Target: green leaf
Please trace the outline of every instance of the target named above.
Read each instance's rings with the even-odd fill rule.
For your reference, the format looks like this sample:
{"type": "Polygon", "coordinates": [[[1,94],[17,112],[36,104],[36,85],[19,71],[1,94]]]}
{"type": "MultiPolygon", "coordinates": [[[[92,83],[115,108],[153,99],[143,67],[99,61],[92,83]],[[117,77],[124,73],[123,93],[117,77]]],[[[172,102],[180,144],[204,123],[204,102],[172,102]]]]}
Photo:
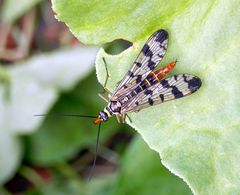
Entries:
{"type": "Polygon", "coordinates": [[[132,41],[136,41],[152,32],[162,25],[168,23],[174,19],[176,15],[186,9],[191,5],[190,0],[186,0],[178,1],[174,0],[152,1],[140,0],[142,1],[130,1],[124,0],[106,1],[103,3],[102,1],[66,0],[52,0],[54,10],[57,14],[57,18],[61,21],[65,22],[70,28],[73,34],[83,42],[87,44],[100,44],[112,41],[113,40],[123,38],[132,41]]]}
{"type": "Polygon", "coordinates": [[[100,44],[118,38],[134,41],[134,45],[119,55],[111,56],[100,50],[96,62],[97,74],[100,82],[104,83],[106,72],[103,64],[102,57],[106,59],[110,77],[107,87],[112,91],[128,70],[148,37],[157,29],[164,28],[169,32],[170,39],[167,53],[162,64],[178,59],[177,67],[172,74],[187,73],[199,76],[203,83],[201,89],[193,95],[185,98],[155,106],[130,115],[132,121],[131,125],[140,133],[149,146],[160,154],[162,162],[170,171],[179,176],[187,183],[195,194],[237,194],[240,190],[240,183],[239,176],[240,168],[238,160],[240,156],[240,132],[239,127],[240,121],[239,117],[240,111],[240,97],[237,93],[239,89],[239,78],[240,70],[238,66],[240,49],[240,11],[240,3],[236,0],[226,1],[222,0],[210,1],[162,1],[134,1],[128,2],[120,1],[112,3],[92,1],[92,3],[81,1],[67,1],[53,0],[54,8],[57,13],[57,17],[68,24],[72,31],[78,38],[86,43],[100,44]]]}
{"type": "Polygon", "coordinates": [[[171,174],[160,162],[159,156],[153,151],[149,149],[140,136],[136,136],[128,147],[126,153],[122,157],[121,161],[119,164],[119,169],[114,174],[104,175],[93,179],[90,183],[86,183],[87,194],[97,194],[112,195],[110,194],[119,195],[126,194],[124,195],[136,194],[140,195],[157,194],[169,195],[174,194],[184,195],[191,194],[191,190],[187,186],[181,179],[171,174]]]}
{"type": "Polygon", "coordinates": [[[122,161],[121,166],[120,172],[114,187],[114,194],[126,194],[124,195],[131,194],[145,195],[152,194],[162,194],[166,195],[175,194],[181,195],[191,194],[191,191],[181,179],[171,174],[165,167],[161,165],[160,160],[158,155],[149,149],[139,136],[134,139],[122,161]],[[118,187],[121,186],[121,188],[118,187]]]}

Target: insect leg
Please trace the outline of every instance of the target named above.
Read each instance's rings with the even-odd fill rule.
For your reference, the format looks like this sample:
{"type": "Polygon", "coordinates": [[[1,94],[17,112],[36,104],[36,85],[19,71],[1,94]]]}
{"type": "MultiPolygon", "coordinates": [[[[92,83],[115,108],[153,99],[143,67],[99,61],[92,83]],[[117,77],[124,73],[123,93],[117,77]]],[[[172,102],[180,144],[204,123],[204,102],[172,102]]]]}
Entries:
{"type": "Polygon", "coordinates": [[[103,60],[106,72],[106,76],[103,88],[104,91],[102,92],[103,94],[106,90],[109,94],[112,94],[106,87],[108,81],[109,75],[106,62],[105,58],[103,58],[103,60]]]}
{"type": "Polygon", "coordinates": [[[105,58],[103,58],[104,65],[106,70],[106,77],[103,88],[103,91],[99,93],[98,94],[100,98],[107,102],[109,101],[109,98],[105,97],[104,94],[106,91],[109,95],[110,97],[112,93],[106,88],[106,86],[109,76],[107,67],[105,58]]]}
{"type": "Polygon", "coordinates": [[[98,93],[98,96],[106,102],[110,101],[108,99],[108,98],[103,95],[104,91],[103,93],[98,93]]]}
{"type": "Polygon", "coordinates": [[[121,122],[120,116],[121,117],[120,115],[116,115],[116,116],[118,123],[122,123],[121,122]]]}
{"type": "Polygon", "coordinates": [[[116,117],[118,122],[120,123],[124,123],[125,121],[126,114],[117,114],[116,117]]]}
{"type": "Polygon", "coordinates": [[[108,82],[109,75],[106,62],[105,58],[103,58],[103,60],[106,72],[106,78],[104,84],[104,86],[102,87],[106,88],[107,80],[108,82]]]}
{"type": "Polygon", "coordinates": [[[132,122],[132,121],[128,114],[126,114],[126,116],[130,122],[131,124],[132,122]]]}

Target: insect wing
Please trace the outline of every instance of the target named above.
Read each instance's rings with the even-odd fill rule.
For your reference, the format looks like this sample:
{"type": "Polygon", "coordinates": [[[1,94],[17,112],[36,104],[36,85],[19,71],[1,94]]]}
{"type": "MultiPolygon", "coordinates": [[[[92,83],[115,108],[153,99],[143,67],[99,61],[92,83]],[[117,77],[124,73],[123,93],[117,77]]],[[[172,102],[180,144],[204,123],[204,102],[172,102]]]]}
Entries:
{"type": "Polygon", "coordinates": [[[168,33],[164,30],[160,30],[156,31],[148,40],[145,44],[136,60],[133,65],[133,67],[129,70],[116,89],[111,98],[111,100],[115,100],[120,96],[124,94],[130,90],[137,84],[138,84],[147,77],[147,76],[156,66],[162,59],[166,52],[168,40],[168,33]]]}
{"type": "Polygon", "coordinates": [[[178,74],[180,75],[175,75],[166,79],[162,80],[154,85],[143,91],[125,105],[122,106],[122,113],[129,112],[139,111],[140,110],[147,107],[158,104],[168,101],[184,97],[193,93],[199,89],[201,85],[201,80],[197,77],[192,75],[186,74],[178,74]]]}

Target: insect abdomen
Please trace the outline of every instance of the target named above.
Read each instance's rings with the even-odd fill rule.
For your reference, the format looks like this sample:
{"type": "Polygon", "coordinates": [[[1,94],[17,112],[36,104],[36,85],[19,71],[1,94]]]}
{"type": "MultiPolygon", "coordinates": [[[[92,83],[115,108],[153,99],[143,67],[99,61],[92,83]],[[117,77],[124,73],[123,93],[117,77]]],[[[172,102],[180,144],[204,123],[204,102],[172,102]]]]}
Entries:
{"type": "Polygon", "coordinates": [[[175,61],[173,62],[168,64],[162,68],[154,71],[155,72],[150,73],[149,76],[152,77],[158,81],[162,80],[175,66],[177,61],[175,61]]]}

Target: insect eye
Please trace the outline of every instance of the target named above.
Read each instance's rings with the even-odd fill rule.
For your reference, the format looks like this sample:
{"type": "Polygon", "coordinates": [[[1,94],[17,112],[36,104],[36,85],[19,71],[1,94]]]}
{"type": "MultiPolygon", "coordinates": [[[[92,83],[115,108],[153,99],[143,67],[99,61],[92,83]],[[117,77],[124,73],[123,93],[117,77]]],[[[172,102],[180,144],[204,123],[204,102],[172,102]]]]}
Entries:
{"type": "Polygon", "coordinates": [[[99,114],[101,119],[104,121],[107,121],[108,119],[108,115],[104,112],[100,112],[99,114]]]}

